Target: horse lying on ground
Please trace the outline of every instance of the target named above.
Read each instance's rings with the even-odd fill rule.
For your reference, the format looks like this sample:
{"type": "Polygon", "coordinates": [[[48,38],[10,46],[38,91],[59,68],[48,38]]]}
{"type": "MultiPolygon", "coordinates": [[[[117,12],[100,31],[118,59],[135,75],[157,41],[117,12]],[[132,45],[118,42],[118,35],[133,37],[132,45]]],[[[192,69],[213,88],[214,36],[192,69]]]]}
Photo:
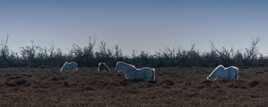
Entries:
{"type": "Polygon", "coordinates": [[[207,80],[238,80],[238,76],[239,68],[235,67],[236,66],[231,66],[227,68],[222,65],[220,65],[216,67],[210,74],[207,78],[207,80]]]}
{"type": "Polygon", "coordinates": [[[156,72],[154,68],[146,67],[141,68],[137,68],[133,65],[120,61],[119,60],[116,64],[115,71],[116,71],[124,75],[124,78],[128,80],[133,80],[150,81],[156,81],[156,72]]]}
{"type": "Polygon", "coordinates": [[[70,62],[66,61],[62,66],[60,70],[60,72],[67,71],[78,71],[78,63],[77,63],[73,61],[70,62]]]}

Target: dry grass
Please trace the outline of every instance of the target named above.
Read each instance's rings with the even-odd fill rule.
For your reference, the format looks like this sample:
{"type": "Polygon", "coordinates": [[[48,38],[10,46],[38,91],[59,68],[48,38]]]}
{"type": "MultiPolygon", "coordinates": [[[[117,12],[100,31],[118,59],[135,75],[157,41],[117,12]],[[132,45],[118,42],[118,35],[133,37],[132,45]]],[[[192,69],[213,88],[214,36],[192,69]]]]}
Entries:
{"type": "Polygon", "coordinates": [[[158,76],[159,80],[157,83],[124,81],[120,76],[114,73],[97,73],[95,69],[81,69],[81,72],[57,73],[55,69],[24,69],[0,69],[0,106],[7,107],[83,107],[163,107],[190,107],[194,106],[213,107],[263,107],[268,106],[268,73],[265,68],[259,68],[243,70],[241,72],[240,81],[220,81],[214,82],[206,81],[205,78],[211,69],[203,68],[164,68],[158,69],[158,76]]]}

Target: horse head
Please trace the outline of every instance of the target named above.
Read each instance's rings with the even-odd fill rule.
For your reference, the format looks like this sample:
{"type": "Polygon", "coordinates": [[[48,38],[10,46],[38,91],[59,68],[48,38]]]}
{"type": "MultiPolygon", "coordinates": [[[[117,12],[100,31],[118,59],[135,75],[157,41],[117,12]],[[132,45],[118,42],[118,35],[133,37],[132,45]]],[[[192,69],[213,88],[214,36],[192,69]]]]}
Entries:
{"type": "Polygon", "coordinates": [[[207,80],[217,80],[218,79],[218,75],[224,75],[225,67],[222,65],[220,65],[216,67],[210,74],[207,78],[207,80]]]}

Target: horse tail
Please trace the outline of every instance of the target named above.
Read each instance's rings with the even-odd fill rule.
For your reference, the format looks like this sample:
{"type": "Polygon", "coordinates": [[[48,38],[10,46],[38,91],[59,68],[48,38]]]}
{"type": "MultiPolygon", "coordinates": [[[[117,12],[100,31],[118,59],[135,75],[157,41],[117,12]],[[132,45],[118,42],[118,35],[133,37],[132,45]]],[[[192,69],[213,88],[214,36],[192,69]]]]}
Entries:
{"type": "Polygon", "coordinates": [[[156,70],[154,69],[152,70],[153,74],[153,81],[155,82],[157,78],[156,70]]]}
{"type": "Polygon", "coordinates": [[[98,67],[97,71],[100,72],[100,68],[102,63],[100,62],[98,63],[98,67]]]}
{"type": "Polygon", "coordinates": [[[63,72],[63,69],[65,68],[61,67],[60,70],[60,72],[63,72]]]}
{"type": "Polygon", "coordinates": [[[237,69],[236,74],[236,80],[239,80],[239,69],[237,69]]]}
{"type": "Polygon", "coordinates": [[[118,68],[120,61],[117,61],[114,69],[115,72],[118,72],[118,68]]]}

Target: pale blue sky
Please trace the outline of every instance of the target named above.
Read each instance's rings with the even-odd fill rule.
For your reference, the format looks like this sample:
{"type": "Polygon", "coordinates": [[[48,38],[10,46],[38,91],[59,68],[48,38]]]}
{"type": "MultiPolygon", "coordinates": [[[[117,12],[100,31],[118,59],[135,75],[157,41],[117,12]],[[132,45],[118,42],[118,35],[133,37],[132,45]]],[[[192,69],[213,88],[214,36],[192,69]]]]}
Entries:
{"type": "Polygon", "coordinates": [[[249,46],[251,40],[257,37],[262,38],[258,48],[263,54],[268,54],[268,12],[268,2],[264,0],[0,0],[0,39],[3,39],[8,33],[10,36],[9,46],[13,49],[17,49],[22,46],[28,45],[32,39],[42,46],[48,46],[52,44],[65,50],[69,50],[74,42],[81,45],[86,45],[89,36],[93,36],[98,40],[103,40],[112,45],[118,44],[127,54],[134,50],[144,50],[152,52],[168,47],[178,47],[186,49],[190,48],[191,44],[195,43],[197,48],[203,51],[210,49],[210,41],[214,41],[217,47],[225,46],[226,47],[232,47],[238,49],[243,49],[249,46]]]}

